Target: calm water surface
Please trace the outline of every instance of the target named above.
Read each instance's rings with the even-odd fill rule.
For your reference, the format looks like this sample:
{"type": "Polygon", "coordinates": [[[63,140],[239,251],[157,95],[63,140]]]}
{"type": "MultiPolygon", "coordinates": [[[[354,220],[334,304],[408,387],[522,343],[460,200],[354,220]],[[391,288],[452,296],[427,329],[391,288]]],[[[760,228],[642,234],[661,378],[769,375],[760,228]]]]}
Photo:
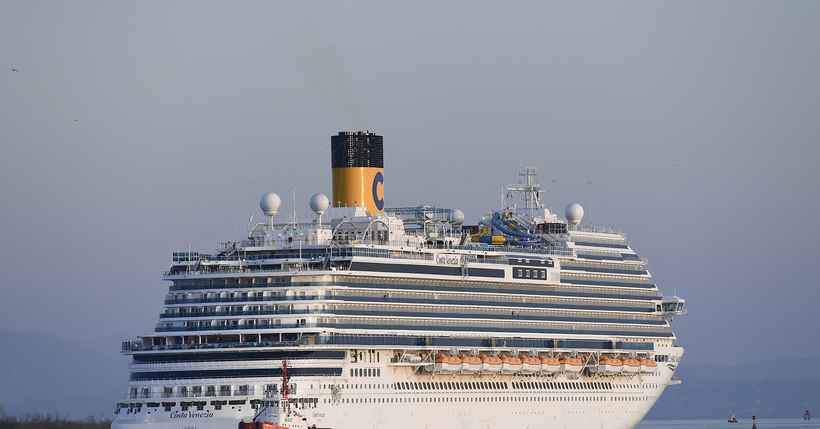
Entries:
{"type": "MultiPolygon", "coordinates": [[[[724,419],[718,420],[648,420],[643,422],[636,427],[639,429],[750,429],[752,425],[751,418],[739,418],[739,423],[731,424],[724,419]]],[[[809,421],[805,421],[801,419],[757,419],[757,429],[820,429],[820,419],[813,419],[809,421]]]]}

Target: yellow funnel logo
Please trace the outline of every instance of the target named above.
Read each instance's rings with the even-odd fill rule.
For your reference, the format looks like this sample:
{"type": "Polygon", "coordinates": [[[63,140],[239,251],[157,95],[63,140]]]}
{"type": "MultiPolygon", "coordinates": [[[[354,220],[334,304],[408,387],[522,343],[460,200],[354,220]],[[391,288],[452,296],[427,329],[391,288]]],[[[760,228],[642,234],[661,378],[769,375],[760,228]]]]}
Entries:
{"type": "Polygon", "coordinates": [[[373,179],[372,184],[372,197],[375,207],[379,211],[383,211],[384,207],[384,188],[383,190],[384,178],[382,171],[377,172],[373,179]],[[379,189],[381,189],[381,193],[379,193],[379,189]]]}

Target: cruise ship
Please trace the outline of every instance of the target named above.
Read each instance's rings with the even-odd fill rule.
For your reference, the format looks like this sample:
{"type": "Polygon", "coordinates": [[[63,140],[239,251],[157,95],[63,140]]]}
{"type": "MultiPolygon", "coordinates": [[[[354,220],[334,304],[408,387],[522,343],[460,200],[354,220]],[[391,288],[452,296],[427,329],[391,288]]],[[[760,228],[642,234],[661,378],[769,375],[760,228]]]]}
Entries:
{"type": "Polygon", "coordinates": [[[385,206],[384,138],[371,131],[343,131],[331,137],[332,198],[317,192],[306,202],[313,215],[303,220],[272,191],[261,195],[259,222],[250,221],[247,237],[222,243],[207,253],[187,249],[173,252],[170,266],[162,277],[169,287],[154,331],[122,342],[122,353],[130,357],[128,387],[115,407],[112,429],[415,429],[576,428],[623,429],[635,427],[669,386],[681,382],[673,376],[684,351],[671,328],[671,319],[686,312],[684,299],[662,296],[646,264],[619,230],[583,223],[584,208],[576,202],[567,206],[563,217],[544,206],[535,168],[521,169],[515,184],[508,186],[499,208],[486,211],[475,224],[466,224],[462,210],[425,205],[391,208],[385,206]]]}

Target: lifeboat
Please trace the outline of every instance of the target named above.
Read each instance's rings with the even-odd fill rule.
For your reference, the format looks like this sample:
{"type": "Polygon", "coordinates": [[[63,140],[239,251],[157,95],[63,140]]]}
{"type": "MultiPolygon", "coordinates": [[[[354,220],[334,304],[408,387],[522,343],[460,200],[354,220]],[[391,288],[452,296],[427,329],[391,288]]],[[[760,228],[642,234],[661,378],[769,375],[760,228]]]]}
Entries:
{"type": "Polygon", "coordinates": [[[467,355],[461,355],[460,359],[462,364],[462,372],[469,373],[476,373],[481,371],[483,364],[481,359],[479,356],[467,355]]]}
{"type": "Polygon", "coordinates": [[[599,359],[598,370],[599,372],[606,375],[613,375],[621,373],[623,367],[623,363],[620,359],[609,357],[603,356],[599,359]]]}
{"type": "Polygon", "coordinates": [[[556,373],[561,371],[561,366],[559,358],[555,357],[543,357],[539,360],[541,360],[541,373],[556,373]]]}
{"type": "Polygon", "coordinates": [[[481,371],[485,373],[497,373],[501,371],[502,367],[502,359],[497,356],[493,355],[481,355],[481,359],[482,363],[481,371]]]}
{"type": "Polygon", "coordinates": [[[581,372],[584,366],[583,361],[580,357],[566,357],[558,359],[561,366],[561,369],[563,372],[572,374],[581,372]]]}
{"type": "Polygon", "coordinates": [[[505,356],[501,358],[502,362],[502,372],[506,374],[511,374],[519,372],[522,368],[522,364],[521,359],[515,356],[505,356]]]}
{"type": "Polygon", "coordinates": [[[434,371],[437,372],[452,373],[460,371],[462,367],[462,363],[460,357],[450,355],[440,352],[435,356],[435,363],[433,366],[434,371]]]}
{"type": "Polygon", "coordinates": [[[521,355],[520,360],[521,358],[522,364],[521,369],[521,373],[532,374],[539,372],[541,369],[541,360],[537,357],[526,355],[521,355]]]}
{"type": "Polygon", "coordinates": [[[655,360],[651,359],[643,358],[645,359],[640,359],[641,371],[643,373],[652,373],[656,370],[657,366],[657,364],[655,360]]]}
{"type": "Polygon", "coordinates": [[[627,374],[636,374],[641,372],[641,364],[639,360],[634,358],[628,358],[623,360],[623,372],[627,374]]]}

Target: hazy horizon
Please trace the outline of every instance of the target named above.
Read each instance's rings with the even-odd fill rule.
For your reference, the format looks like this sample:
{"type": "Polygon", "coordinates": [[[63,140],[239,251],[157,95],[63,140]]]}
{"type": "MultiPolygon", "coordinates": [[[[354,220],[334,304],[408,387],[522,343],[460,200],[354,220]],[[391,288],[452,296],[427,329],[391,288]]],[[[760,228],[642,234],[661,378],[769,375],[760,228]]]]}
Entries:
{"type": "MultiPolygon", "coordinates": [[[[615,225],[625,230],[633,247],[646,258],[663,294],[685,297],[690,313],[673,323],[680,342],[687,350],[682,369],[722,363],[745,367],[772,360],[820,362],[820,330],[816,321],[818,228],[812,220],[819,207],[820,65],[820,3],[751,1],[587,3],[533,2],[516,4],[339,2],[316,6],[245,2],[228,6],[217,2],[81,2],[7,1],[0,8],[0,99],[2,223],[0,333],[55,338],[54,351],[77,345],[120,378],[114,381],[124,393],[128,359],[118,354],[120,340],[152,332],[166,288],[160,277],[175,249],[213,250],[220,241],[240,239],[263,191],[278,191],[289,214],[294,192],[300,214],[307,214],[307,197],[314,192],[330,193],[330,136],[340,129],[371,128],[385,136],[385,198],[388,206],[427,204],[463,209],[469,222],[497,206],[500,187],[515,180],[520,166],[537,166],[548,206],[560,214],[569,202],[580,201],[586,210],[585,222],[615,225]]],[[[47,370],[14,382],[41,386],[57,405],[63,397],[48,375],[71,372],[78,364],[53,357],[47,370]]],[[[12,355],[0,371],[0,380],[11,379],[24,356],[12,355]]],[[[664,396],[705,395],[684,384],[671,387],[664,396]]],[[[804,399],[818,398],[816,382],[804,399]]]]}

